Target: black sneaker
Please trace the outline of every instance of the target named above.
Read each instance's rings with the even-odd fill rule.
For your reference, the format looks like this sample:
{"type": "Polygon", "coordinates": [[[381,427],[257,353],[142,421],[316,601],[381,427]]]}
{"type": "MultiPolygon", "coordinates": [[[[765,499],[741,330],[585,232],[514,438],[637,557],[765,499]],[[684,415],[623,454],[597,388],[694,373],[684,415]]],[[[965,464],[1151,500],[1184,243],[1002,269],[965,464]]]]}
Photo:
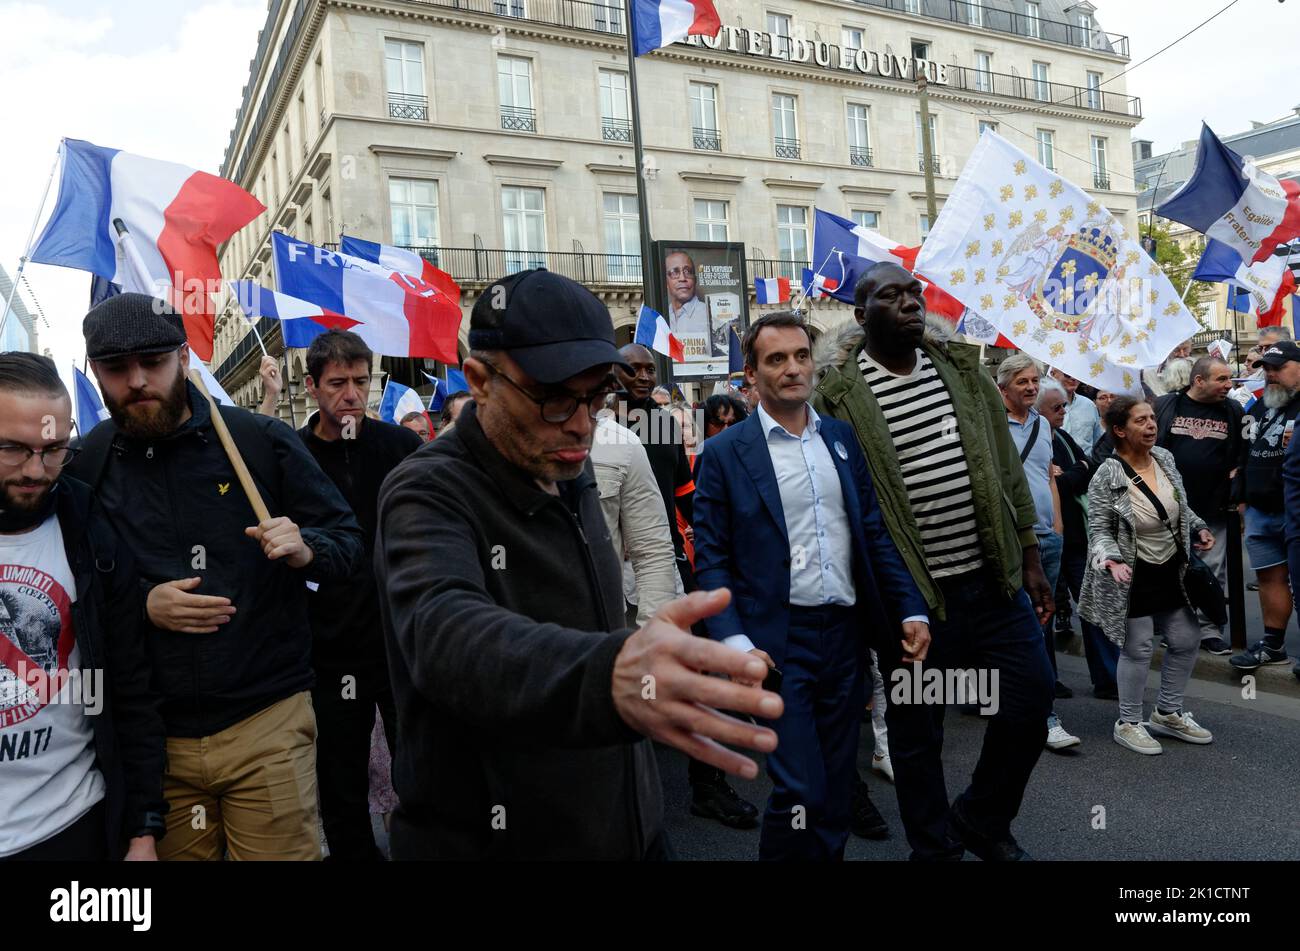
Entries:
{"type": "Polygon", "coordinates": [[[1232,657],[1230,661],[1231,666],[1240,671],[1251,671],[1266,665],[1286,664],[1289,658],[1284,648],[1272,648],[1266,641],[1261,640],[1250,647],[1247,651],[1232,657]]]}
{"type": "Polygon", "coordinates": [[[890,837],[887,824],[870,799],[867,785],[859,779],[855,783],[852,805],[851,831],[854,835],[873,840],[882,840],[890,837]]]}
{"type": "Polygon", "coordinates": [[[1054,693],[1056,699],[1068,699],[1073,697],[1073,690],[1058,680],[1055,684],[1054,693]]]}
{"type": "Polygon", "coordinates": [[[1093,696],[1098,699],[1105,700],[1118,700],[1118,691],[1116,685],[1108,685],[1093,688],[1093,696]]]}
{"type": "Polygon", "coordinates": [[[1246,584],[1246,589],[1250,591],[1259,591],[1259,585],[1257,581],[1253,581],[1246,584]]]}
{"type": "Polygon", "coordinates": [[[690,811],[693,815],[716,820],[729,828],[748,829],[757,826],[758,809],[739,796],[729,784],[724,781],[713,783],[700,783],[694,786],[690,811]]]}
{"type": "Polygon", "coordinates": [[[975,829],[969,822],[961,805],[961,801],[957,800],[953,804],[949,814],[949,828],[952,835],[968,850],[985,862],[1027,861],[1032,859],[1018,844],[1009,832],[1005,838],[993,839],[975,829]]]}
{"type": "Polygon", "coordinates": [[[1221,656],[1231,654],[1231,646],[1221,637],[1211,637],[1201,640],[1200,645],[1201,649],[1211,654],[1221,656]]]}

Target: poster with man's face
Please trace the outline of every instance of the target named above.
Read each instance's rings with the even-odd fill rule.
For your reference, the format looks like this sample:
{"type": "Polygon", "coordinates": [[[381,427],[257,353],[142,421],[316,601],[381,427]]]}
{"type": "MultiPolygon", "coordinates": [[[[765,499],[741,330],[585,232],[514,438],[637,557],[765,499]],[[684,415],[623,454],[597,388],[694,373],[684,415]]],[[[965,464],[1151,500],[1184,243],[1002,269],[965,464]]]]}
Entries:
{"type": "Polygon", "coordinates": [[[686,362],[673,364],[674,378],[724,379],[728,372],[732,330],[737,340],[743,336],[748,325],[747,306],[748,302],[743,245],[717,242],[659,242],[665,316],[671,333],[682,343],[686,362]]]}

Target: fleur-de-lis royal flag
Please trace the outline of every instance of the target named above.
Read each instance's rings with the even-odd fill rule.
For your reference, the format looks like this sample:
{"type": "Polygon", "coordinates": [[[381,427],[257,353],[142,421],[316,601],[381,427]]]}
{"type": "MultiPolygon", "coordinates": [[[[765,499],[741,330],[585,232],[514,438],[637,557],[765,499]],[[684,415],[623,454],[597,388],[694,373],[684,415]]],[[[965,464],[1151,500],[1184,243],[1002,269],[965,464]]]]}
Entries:
{"type": "Polygon", "coordinates": [[[1201,329],[1165,275],[1103,203],[1040,164],[994,132],[984,132],[917,257],[916,270],[983,317],[1025,353],[1084,382],[1115,393],[1140,393],[1140,370],[1160,364],[1174,347],[1201,329]]]}

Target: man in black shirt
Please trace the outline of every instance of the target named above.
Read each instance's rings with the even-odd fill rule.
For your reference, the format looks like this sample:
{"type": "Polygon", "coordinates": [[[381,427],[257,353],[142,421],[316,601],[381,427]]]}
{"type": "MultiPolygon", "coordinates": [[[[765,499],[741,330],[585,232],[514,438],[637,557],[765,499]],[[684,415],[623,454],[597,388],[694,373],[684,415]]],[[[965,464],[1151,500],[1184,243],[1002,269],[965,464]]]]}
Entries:
{"type": "MultiPolygon", "coordinates": [[[[692,472],[678,422],[654,402],[651,395],[656,385],[656,371],[653,354],[641,344],[628,344],[621,348],[620,354],[626,367],[615,365],[615,373],[624,390],[617,394],[616,415],[618,422],[634,432],[643,444],[664,501],[672,534],[677,566],[686,593],[697,590],[692,566],[686,554],[675,511],[680,510],[687,525],[693,524],[693,500],[695,489],[692,472]]],[[[751,828],[758,823],[758,809],[738,795],[728,783],[722,771],[691,758],[688,773],[693,792],[691,810],[693,814],[715,819],[732,828],[751,828]]],[[[702,637],[709,636],[702,624],[693,632],[702,637]]]]}
{"type": "MultiPolygon", "coordinates": [[[[1229,366],[1218,357],[1206,355],[1198,359],[1192,368],[1191,383],[1186,389],[1160,397],[1155,404],[1158,428],[1157,445],[1171,451],[1187,488],[1188,502],[1194,512],[1203,518],[1216,538],[1226,538],[1226,516],[1232,476],[1239,462],[1243,411],[1238,403],[1227,396],[1233,385],[1229,366]]],[[[1201,646],[1210,653],[1224,655],[1230,653],[1230,646],[1223,638],[1223,629],[1202,615],[1200,619],[1202,633],[1201,646]]],[[[1227,580],[1225,559],[1226,545],[1218,545],[1201,555],[1227,590],[1227,580]]]]}
{"type": "Polygon", "coordinates": [[[1287,561],[1282,471],[1285,454],[1300,407],[1300,348],[1292,341],[1280,341],[1266,350],[1252,366],[1265,368],[1266,387],[1262,398],[1256,401],[1243,420],[1243,453],[1234,485],[1234,498],[1245,515],[1245,544],[1258,579],[1264,637],[1229,662],[1236,670],[1249,671],[1268,664],[1284,664],[1288,660],[1283,641],[1292,610],[1287,561]]]}
{"type": "Polygon", "coordinates": [[[306,355],[306,387],[320,408],[297,433],[310,453],[341,493],[361,525],[365,555],[349,579],[322,584],[308,595],[316,683],[312,693],[318,732],[317,774],[322,819],[330,860],[382,860],[373,836],[368,805],[370,743],[378,706],[390,749],[395,747],[396,717],[383,640],[373,562],[379,490],[388,474],[423,442],[413,430],[365,417],[373,354],[362,338],[352,332],[332,330],[314,339],[306,355]]]}

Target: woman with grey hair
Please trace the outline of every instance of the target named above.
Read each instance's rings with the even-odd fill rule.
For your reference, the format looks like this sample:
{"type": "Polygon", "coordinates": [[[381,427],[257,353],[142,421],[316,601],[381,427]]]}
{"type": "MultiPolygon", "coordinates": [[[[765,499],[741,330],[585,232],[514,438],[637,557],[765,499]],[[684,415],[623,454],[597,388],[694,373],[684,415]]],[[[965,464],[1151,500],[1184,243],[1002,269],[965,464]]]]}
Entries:
{"type": "Polygon", "coordinates": [[[1080,597],[1080,614],[1101,627],[1107,638],[1121,647],[1117,673],[1120,712],[1112,736],[1120,746],[1148,756],[1163,752],[1153,733],[1195,744],[1209,744],[1214,737],[1181,706],[1197,657],[1201,632],[1183,586],[1190,549],[1207,550],[1216,542],[1205,523],[1187,504],[1185,488],[1171,452],[1154,445],[1158,429],[1151,405],[1128,396],[1118,396],[1105,415],[1116,453],[1102,464],[1090,482],[1088,496],[1090,555],[1080,597]],[[1148,723],[1142,721],[1143,698],[1154,645],[1162,637],[1168,644],[1161,668],[1160,690],[1148,723]]]}
{"type": "Polygon", "coordinates": [[[1191,373],[1194,362],[1188,358],[1175,358],[1168,361],[1163,369],[1159,374],[1160,381],[1164,388],[1165,393],[1176,393],[1185,389],[1191,384],[1191,373]]]}

